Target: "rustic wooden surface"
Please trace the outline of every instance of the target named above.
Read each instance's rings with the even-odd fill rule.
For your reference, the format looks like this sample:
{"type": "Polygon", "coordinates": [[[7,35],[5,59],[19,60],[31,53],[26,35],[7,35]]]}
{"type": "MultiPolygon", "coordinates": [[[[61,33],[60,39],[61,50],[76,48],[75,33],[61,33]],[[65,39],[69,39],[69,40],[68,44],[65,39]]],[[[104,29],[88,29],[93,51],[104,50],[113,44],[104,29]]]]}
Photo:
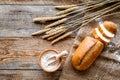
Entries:
{"type": "Polygon", "coordinates": [[[37,5],[41,4],[46,5],[47,4],[48,5],[52,5],[63,4],[67,4],[80,3],[82,1],[86,1],[84,0],[68,0],[70,1],[66,0],[0,0],[0,4],[22,4],[23,6],[23,4],[27,5],[25,4],[29,5],[27,4],[34,5],[39,4],[37,5]]]}
{"type": "Polygon", "coordinates": [[[64,50],[65,49],[69,51],[71,46],[73,42],[73,38],[68,38],[55,45],[51,46],[49,41],[42,40],[39,36],[37,37],[32,37],[31,34],[33,32],[43,28],[44,25],[36,24],[35,25],[32,21],[32,18],[42,16],[55,16],[52,14],[56,13],[56,10],[54,9],[54,5],[61,4],[71,4],[73,0],[70,1],[66,0],[23,0],[0,0],[0,80],[58,80],[61,72],[62,70],[62,68],[60,68],[57,72],[53,73],[47,73],[42,71],[39,67],[37,62],[37,58],[41,51],[48,48],[56,49],[60,51],[64,50]]]}

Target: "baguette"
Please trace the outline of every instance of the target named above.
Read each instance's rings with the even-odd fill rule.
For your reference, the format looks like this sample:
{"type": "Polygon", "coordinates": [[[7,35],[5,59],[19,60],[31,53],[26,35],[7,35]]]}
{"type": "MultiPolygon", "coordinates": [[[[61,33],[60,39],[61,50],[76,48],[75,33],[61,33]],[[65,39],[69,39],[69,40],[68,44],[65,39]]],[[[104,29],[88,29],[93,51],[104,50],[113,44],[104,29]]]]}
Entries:
{"type": "Polygon", "coordinates": [[[79,44],[79,46],[74,53],[71,61],[73,67],[77,70],[83,70],[88,69],[95,60],[99,55],[103,49],[104,45],[103,43],[98,40],[88,36],[79,44]]]}

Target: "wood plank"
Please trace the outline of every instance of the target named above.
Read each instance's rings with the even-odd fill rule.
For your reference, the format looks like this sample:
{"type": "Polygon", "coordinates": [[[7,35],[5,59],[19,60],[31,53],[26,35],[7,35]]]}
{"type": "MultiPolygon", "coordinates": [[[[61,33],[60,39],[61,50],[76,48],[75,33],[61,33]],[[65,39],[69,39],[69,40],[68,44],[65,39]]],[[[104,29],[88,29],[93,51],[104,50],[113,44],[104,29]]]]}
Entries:
{"type": "Polygon", "coordinates": [[[54,73],[46,73],[42,71],[36,70],[0,70],[0,80],[58,80],[59,78],[59,74],[60,76],[61,71],[58,71],[54,73]]]}
{"type": "MultiPolygon", "coordinates": [[[[70,50],[70,46],[72,45],[73,39],[74,38],[68,38],[65,40],[55,45],[51,46],[50,43],[50,42],[40,39],[40,37],[31,37],[31,33],[35,31],[37,31],[43,28],[44,25],[42,24],[36,24],[32,23],[32,18],[40,16],[54,16],[53,14],[57,12],[52,5],[57,4],[63,4],[65,3],[58,0],[55,3],[54,0],[31,0],[11,0],[11,2],[10,2],[7,0],[0,0],[0,4],[7,4],[5,5],[0,5],[0,80],[58,80],[61,72],[61,69],[54,73],[46,73],[42,71],[38,65],[37,60],[38,56],[42,50],[50,48],[55,49],[56,49],[60,51],[65,50],[70,50]],[[42,6],[42,4],[45,4],[49,6],[42,6]],[[10,5],[12,4],[19,4],[17,5],[10,5]]],[[[68,4],[70,2],[66,0],[68,4]]]]}
{"type": "Polygon", "coordinates": [[[38,65],[37,58],[38,60],[38,54],[39,56],[40,52],[46,49],[55,49],[60,51],[65,50],[71,51],[70,50],[70,46],[72,45],[73,39],[74,38],[67,38],[67,39],[56,44],[51,46],[50,42],[49,42],[45,40],[43,40],[37,37],[32,38],[28,37],[29,38],[0,38],[0,69],[40,69],[38,65]]]}
{"type": "Polygon", "coordinates": [[[0,4],[27,4],[32,5],[36,4],[34,5],[38,4],[51,5],[57,5],[60,4],[58,5],[63,4],[67,4],[78,3],[82,1],[80,0],[68,0],[70,1],[66,0],[0,0],[0,4]]]}
{"type": "Polygon", "coordinates": [[[27,36],[31,37],[31,33],[39,30],[43,28],[44,24],[36,24],[32,22],[32,19],[36,17],[48,16],[52,16],[56,13],[56,9],[55,11],[54,6],[25,6],[21,5],[23,6],[19,5],[0,5],[0,36],[7,37],[29,37],[27,36]]]}
{"type": "Polygon", "coordinates": [[[55,10],[54,6],[35,6],[19,5],[0,5],[0,36],[3,37],[31,37],[31,35],[32,33],[41,29],[44,28],[45,25],[47,25],[47,24],[43,25],[45,24],[37,24],[33,23],[33,18],[47,16],[55,16],[55,12],[56,14],[57,10],[55,10]]]}

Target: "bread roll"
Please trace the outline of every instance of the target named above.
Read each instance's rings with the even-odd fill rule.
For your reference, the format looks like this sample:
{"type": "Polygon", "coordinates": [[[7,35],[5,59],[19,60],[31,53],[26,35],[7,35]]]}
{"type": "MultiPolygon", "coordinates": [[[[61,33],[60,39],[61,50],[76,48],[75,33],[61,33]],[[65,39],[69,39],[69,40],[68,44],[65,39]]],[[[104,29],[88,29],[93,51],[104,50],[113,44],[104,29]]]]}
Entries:
{"type": "Polygon", "coordinates": [[[71,61],[73,67],[77,70],[84,70],[90,67],[90,66],[95,60],[101,52],[103,49],[104,44],[99,41],[96,39],[90,37],[86,37],[79,45],[79,46],[74,53],[71,61]]]}

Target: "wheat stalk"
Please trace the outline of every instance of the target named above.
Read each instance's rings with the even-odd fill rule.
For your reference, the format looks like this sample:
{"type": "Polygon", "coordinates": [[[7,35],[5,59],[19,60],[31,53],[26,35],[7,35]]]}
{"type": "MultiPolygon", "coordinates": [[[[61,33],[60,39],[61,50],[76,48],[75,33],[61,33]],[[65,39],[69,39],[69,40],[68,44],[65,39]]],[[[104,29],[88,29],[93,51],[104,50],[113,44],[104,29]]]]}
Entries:
{"type": "Polygon", "coordinates": [[[47,31],[51,30],[51,28],[47,28],[47,29],[40,30],[36,32],[32,33],[32,36],[39,35],[47,31]]]}
{"type": "Polygon", "coordinates": [[[60,29],[56,31],[49,34],[47,34],[41,37],[44,39],[57,34],[66,29],[60,29]]]}
{"type": "Polygon", "coordinates": [[[66,32],[66,30],[62,31],[59,33],[48,38],[47,40],[52,40],[66,32]]]}
{"type": "Polygon", "coordinates": [[[73,8],[69,8],[65,10],[61,11],[55,14],[58,16],[61,15],[74,11],[78,9],[78,7],[71,7],[73,8]]]}
{"type": "Polygon", "coordinates": [[[50,43],[53,44],[61,40],[62,39],[66,38],[67,37],[73,33],[73,31],[69,31],[71,32],[68,32],[57,38],[50,43]]]}
{"type": "Polygon", "coordinates": [[[57,21],[46,26],[44,27],[46,28],[50,28],[56,26],[65,22],[66,20],[67,22],[67,18],[62,18],[64,19],[61,19],[57,21]]]}
{"type": "Polygon", "coordinates": [[[33,22],[38,22],[43,23],[49,21],[57,20],[63,18],[64,18],[68,15],[64,14],[66,15],[62,15],[53,17],[43,17],[35,18],[34,17],[33,22]]]}
{"type": "MultiPolygon", "coordinates": [[[[53,44],[57,42],[66,37],[67,37],[76,31],[92,21],[100,17],[104,17],[117,14],[120,14],[120,12],[113,12],[113,11],[118,9],[119,7],[120,9],[120,0],[101,0],[103,1],[91,3],[87,2],[89,3],[85,3],[74,5],[68,5],[56,6],[57,9],[62,9],[62,11],[58,12],[57,15],[62,15],[60,16],[54,17],[44,19],[43,20],[44,21],[58,20],[59,21],[56,21],[46,26],[45,28],[48,29],[50,28],[51,29],[46,31],[44,28],[44,31],[40,32],[41,33],[39,34],[44,33],[46,34],[41,37],[44,38],[48,40],[54,40],[50,43],[53,44]],[[84,16],[82,16],[81,15],[85,13],[96,9],[101,7],[102,6],[109,4],[111,3],[114,5],[110,5],[101,9],[97,10],[94,12],[92,12],[84,16]],[[83,5],[87,6],[87,7],[80,9],[78,9],[77,5],[83,5]],[[77,17],[80,16],[81,16],[81,17],[77,17]],[[68,18],[65,18],[66,17],[68,18]]],[[[42,22],[42,20],[40,21],[39,19],[37,20],[41,22],[42,22]]]]}

